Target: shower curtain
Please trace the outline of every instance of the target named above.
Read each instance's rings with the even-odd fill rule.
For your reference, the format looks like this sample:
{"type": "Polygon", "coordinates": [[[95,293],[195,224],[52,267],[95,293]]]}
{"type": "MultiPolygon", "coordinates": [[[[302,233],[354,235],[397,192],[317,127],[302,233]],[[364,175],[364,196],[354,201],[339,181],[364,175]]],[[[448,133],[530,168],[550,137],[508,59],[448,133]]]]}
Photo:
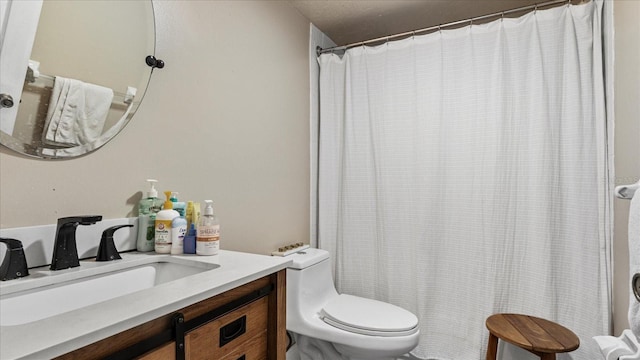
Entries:
{"type": "Polygon", "coordinates": [[[596,359],[589,355],[591,336],[609,333],[610,313],[610,227],[607,140],[600,21],[602,0],[532,12],[521,17],[417,36],[375,47],[354,47],[341,56],[326,53],[320,57],[320,140],[318,218],[318,245],[331,252],[338,291],[377,299],[401,306],[415,313],[420,320],[421,340],[413,355],[426,359],[478,360],[484,358],[488,333],[483,322],[489,315],[499,312],[524,313],[556,321],[578,333],[583,346],[570,357],[577,359],[596,359]]]}

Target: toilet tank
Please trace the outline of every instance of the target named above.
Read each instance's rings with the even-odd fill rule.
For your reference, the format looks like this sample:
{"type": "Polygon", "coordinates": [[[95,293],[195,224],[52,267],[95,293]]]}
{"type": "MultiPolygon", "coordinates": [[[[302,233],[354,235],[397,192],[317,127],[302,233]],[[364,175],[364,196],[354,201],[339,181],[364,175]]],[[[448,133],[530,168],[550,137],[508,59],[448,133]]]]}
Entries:
{"type": "Polygon", "coordinates": [[[322,261],[329,258],[329,253],[325,250],[313,248],[308,248],[296,253],[290,255],[293,262],[293,264],[289,266],[289,268],[299,270],[305,269],[322,261]]]}
{"type": "Polygon", "coordinates": [[[317,316],[320,311],[326,302],[338,294],[334,286],[333,278],[331,268],[331,261],[328,252],[320,249],[308,248],[298,253],[291,255],[293,262],[287,269],[287,329],[299,333],[306,333],[303,328],[306,328],[311,317],[317,316]]]}

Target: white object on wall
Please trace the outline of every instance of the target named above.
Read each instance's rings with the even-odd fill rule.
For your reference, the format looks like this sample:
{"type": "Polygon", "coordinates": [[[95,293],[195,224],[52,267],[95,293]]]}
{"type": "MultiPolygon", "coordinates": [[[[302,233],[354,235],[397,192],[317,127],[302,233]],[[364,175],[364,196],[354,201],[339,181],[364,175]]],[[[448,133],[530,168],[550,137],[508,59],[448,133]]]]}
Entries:
{"type": "Polygon", "coordinates": [[[8,0],[0,0],[0,40],[0,93],[10,95],[13,99],[14,105],[9,108],[0,108],[0,131],[12,135],[28,65],[38,25],[43,0],[22,1],[8,0]]]}

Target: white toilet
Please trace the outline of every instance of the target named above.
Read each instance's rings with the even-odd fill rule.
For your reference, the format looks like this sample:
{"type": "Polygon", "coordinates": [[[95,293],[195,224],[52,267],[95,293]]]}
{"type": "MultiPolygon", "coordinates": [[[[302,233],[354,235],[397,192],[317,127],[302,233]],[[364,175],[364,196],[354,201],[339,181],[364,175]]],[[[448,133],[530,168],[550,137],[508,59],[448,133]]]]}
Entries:
{"type": "Polygon", "coordinates": [[[343,294],[338,294],[334,286],[331,269],[331,263],[328,251],[310,248],[290,256],[294,262],[287,270],[287,330],[303,337],[309,338],[332,346],[329,352],[323,351],[323,346],[314,346],[315,355],[306,357],[334,360],[337,352],[342,359],[395,359],[407,353],[417,346],[419,339],[418,319],[414,314],[400,307],[384,302],[343,294]]]}

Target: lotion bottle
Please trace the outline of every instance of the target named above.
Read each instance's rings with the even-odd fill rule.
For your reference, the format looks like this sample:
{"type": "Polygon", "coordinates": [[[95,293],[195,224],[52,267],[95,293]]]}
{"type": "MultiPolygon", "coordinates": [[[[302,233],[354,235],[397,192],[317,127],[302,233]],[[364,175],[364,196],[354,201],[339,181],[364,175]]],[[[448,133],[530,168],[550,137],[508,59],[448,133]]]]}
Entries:
{"type": "Polygon", "coordinates": [[[220,226],[218,219],[213,214],[213,200],[205,200],[205,208],[203,213],[198,222],[196,238],[196,255],[217,255],[219,250],[220,226]]]}
{"type": "Polygon", "coordinates": [[[164,191],[167,199],[164,203],[164,208],[156,214],[155,227],[155,253],[166,254],[171,253],[171,248],[172,236],[171,232],[173,219],[179,217],[179,213],[173,209],[173,203],[170,201],[171,191],[164,191]]]}
{"type": "Polygon", "coordinates": [[[150,187],[145,198],[141,199],[139,203],[138,218],[138,229],[136,247],[137,251],[144,252],[154,251],[155,243],[155,223],[156,213],[161,210],[161,201],[158,197],[158,193],[154,186],[157,180],[151,179],[147,179],[150,185],[150,187]]]}

